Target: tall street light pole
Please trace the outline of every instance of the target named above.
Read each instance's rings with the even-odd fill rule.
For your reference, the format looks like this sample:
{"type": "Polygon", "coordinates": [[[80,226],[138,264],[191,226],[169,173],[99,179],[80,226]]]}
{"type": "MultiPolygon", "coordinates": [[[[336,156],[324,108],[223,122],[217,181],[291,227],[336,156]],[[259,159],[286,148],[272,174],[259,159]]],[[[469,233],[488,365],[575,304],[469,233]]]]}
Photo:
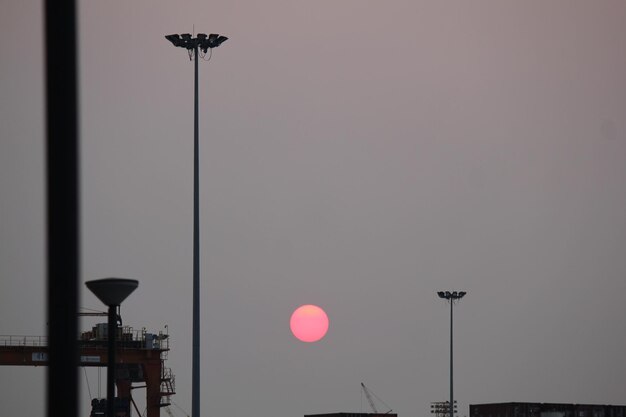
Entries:
{"type": "Polygon", "coordinates": [[[450,303],[450,392],[449,413],[449,417],[454,417],[455,407],[454,408],[453,387],[453,309],[454,303],[462,298],[467,294],[463,291],[458,292],[442,291],[436,292],[440,298],[445,299],[450,303]]]}
{"type": "Polygon", "coordinates": [[[200,32],[194,39],[189,33],[180,35],[174,34],[165,36],[174,46],[187,49],[190,57],[194,61],[194,198],[193,221],[193,308],[192,365],[192,417],[200,417],[200,399],[199,395],[200,379],[200,339],[199,330],[200,326],[199,289],[199,271],[200,267],[199,250],[199,155],[198,151],[199,145],[199,129],[198,80],[198,66],[199,50],[205,55],[208,50],[217,47],[229,38],[216,34],[207,35],[200,32]]]}

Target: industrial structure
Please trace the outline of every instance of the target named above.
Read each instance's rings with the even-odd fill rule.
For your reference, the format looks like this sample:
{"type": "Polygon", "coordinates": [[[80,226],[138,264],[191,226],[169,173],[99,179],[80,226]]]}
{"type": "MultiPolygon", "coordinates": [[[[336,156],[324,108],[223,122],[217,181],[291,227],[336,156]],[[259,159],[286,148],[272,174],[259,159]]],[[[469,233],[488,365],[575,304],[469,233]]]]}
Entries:
{"type": "Polygon", "coordinates": [[[507,403],[500,403],[478,404],[470,405],[470,417],[626,417],[626,406],[622,405],[577,404],[553,403],[538,403],[516,402],[511,402],[507,403]]]}
{"type": "MultiPolygon", "coordinates": [[[[135,330],[128,326],[122,326],[118,324],[117,327],[115,384],[118,392],[114,403],[116,417],[130,417],[132,404],[138,416],[144,415],[138,409],[131,395],[133,389],[146,388],[146,417],[159,417],[161,407],[170,406],[170,396],[175,394],[175,379],[170,369],[164,366],[169,348],[168,332],[149,333],[145,329],[135,330]]],[[[47,366],[49,354],[48,338],[44,336],[0,336],[0,365],[17,366],[47,366]]],[[[108,323],[99,323],[90,330],[81,333],[78,342],[80,357],[80,367],[107,367],[108,323]]],[[[92,407],[90,417],[104,416],[107,404],[105,398],[94,398],[91,403],[92,407]]]]}

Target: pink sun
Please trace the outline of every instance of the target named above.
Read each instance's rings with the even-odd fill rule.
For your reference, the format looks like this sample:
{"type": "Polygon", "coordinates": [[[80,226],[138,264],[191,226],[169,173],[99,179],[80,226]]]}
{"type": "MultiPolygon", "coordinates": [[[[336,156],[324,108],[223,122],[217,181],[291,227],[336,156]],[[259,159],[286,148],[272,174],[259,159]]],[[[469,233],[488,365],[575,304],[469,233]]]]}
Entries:
{"type": "Polygon", "coordinates": [[[293,313],[290,320],[290,327],[294,336],[301,341],[306,342],[315,342],[321,340],[327,333],[329,325],[329,320],[327,314],[318,306],[309,304],[298,307],[293,313]]]}

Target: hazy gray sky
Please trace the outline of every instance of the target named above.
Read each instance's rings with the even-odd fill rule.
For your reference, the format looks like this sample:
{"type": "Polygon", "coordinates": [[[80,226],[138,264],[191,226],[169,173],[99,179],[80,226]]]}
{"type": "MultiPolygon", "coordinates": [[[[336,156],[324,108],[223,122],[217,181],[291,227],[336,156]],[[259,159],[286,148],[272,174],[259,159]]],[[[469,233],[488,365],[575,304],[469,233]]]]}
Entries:
{"type": "MultiPolygon", "coordinates": [[[[183,50],[172,47],[163,35],[186,32],[218,32],[231,38],[201,64],[202,415],[218,417],[296,417],[312,413],[369,411],[359,392],[361,380],[403,417],[427,417],[430,403],[448,397],[449,308],[434,294],[438,290],[467,290],[468,294],[455,311],[455,391],[463,416],[469,403],[523,401],[626,404],[626,332],[626,163],[626,2],[620,0],[448,1],[283,0],[177,1],[80,1],[80,43],[82,182],[82,281],[111,276],[137,278],[141,286],[123,305],[124,324],[156,330],[169,325],[172,349],[167,362],[177,376],[176,403],[191,411],[191,349],[193,66],[183,50]],[[323,306],[330,318],[330,332],[320,343],[304,344],[289,334],[289,316],[296,307],[309,302],[323,306]]],[[[41,1],[1,1],[0,44],[0,334],[45,335],[43,43],[41,1]]],[[[0,368],[0,401],[4,415],[43,416],[45,368],[0,368]]],[[[83,290],[81,306],[102,309],[97,299],[83,290]]],[[[92,394],[97,391],[97,372],[87,371],[92,394]]],[[[81,373],[85,414],[89,399],[85,376],[81,373]]],[[[96,321],[83,320],[85,330],[96,321]]]]}

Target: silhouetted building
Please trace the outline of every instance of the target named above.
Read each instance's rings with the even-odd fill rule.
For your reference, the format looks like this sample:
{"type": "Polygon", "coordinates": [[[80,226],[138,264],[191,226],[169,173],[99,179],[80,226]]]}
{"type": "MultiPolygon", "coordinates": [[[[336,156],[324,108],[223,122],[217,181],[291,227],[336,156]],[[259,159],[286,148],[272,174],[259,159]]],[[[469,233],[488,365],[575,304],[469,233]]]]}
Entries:
{"type": "MultiPolygon", "coordinates": [[[[328,414],[320,414],[306,415],[303,417],[396,417],[399,415],[396,413],[330,413],[328,414]]],[[[626,416],[619,416],[622,417],[626,417],[626,416]]]]}
{"type": "Polygon", "coordinates": [[[626,406],[622,405],[573,404],[553,403],[530,403],[512,402],[510,403],[501,403],[479,404],[470,405],[470,417],[626,417],[626,406]]]}

